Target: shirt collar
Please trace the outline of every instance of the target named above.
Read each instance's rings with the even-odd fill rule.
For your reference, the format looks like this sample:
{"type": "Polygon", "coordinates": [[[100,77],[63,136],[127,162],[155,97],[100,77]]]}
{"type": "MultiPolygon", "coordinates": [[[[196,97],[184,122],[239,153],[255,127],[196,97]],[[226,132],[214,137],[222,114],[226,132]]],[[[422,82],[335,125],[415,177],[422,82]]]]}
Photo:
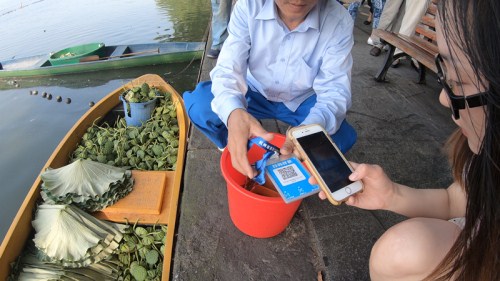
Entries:
{"type": "MultiPolygon", "coordinates": [[[[319,12],[320,0],[316,5],[309,13],[303,23],[302,22],[297,31],[306,31],[309,27],[314,29],[319,30],[320,22],[320,14],[319,12]]],[[[269,20],[274,19],[278,20],[279,18],[277,11],[274,0],[266,0],[260,12],[257,14],[256,19],[261,20],[269,20]]]]}
{"type": "Polygon", "coordinates": [[[275,9],[274,0],[266,0],[260,12],[257,14],[256,19],[263,20],[277,19],[278,17],[277,12],[275,9]]]}

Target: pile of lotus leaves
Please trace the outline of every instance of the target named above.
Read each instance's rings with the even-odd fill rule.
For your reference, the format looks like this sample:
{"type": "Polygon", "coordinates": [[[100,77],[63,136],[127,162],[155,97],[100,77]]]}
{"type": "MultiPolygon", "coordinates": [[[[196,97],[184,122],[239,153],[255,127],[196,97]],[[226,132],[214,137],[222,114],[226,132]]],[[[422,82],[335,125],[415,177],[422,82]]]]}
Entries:
{"type": "Polygon", "coordinates": [[[41,186],[41,195],[45,202],[49,204],[74,204],[84,210],[91,212],[102,210],[106,207],[111,205],[131,192],[134,182],[131,176],[131,171],[121,168],[88,160],[79,159],[72,163],[57,169],[48,168],[41,176],[43,182],[41,186]]]}
{"type": "Polygon", "coordinates": [[[27,245],[27,246],[22,256],[20,256],[14,264],[7,281],[32,281],[61,280],[98,281],[116,281],[117,277],[116,276],[120,274],[120,264],[115,255],[108,258],[81,268],[76,268],[64,267],[58,264],[44,262],[39,259],[39,251],[35,246],[32,240],[27,245]]]}
{"type": "Polygon", "coordinates": [[[119,246],[126,225],[102,221],[92,216],[75,206],[71,205],[57,205],[43,204],[38,206],[35,218],[32,223],[36,233],[33,241],[35,245],[40,251],[39,259],[42,261],[60,265],[67,267],[83,267],[100,261],[110,257],[119,246]]]}
{"type": "Polygon", "coordinates": [[[157,281],[161,280],[164,250],[165,246],[167,227],[154,225],[147,227],[135,226],[127,225],[123,239],[120,243],[120,245],[116,252],[118,258],[122,265],[122,274],[120,279],[127,281],[132,280],[142,281],[145,280],[157,281]]]}
{"type": "Polygon", "coordinates": [[[149,101],[157,98],[159,90],[153,86],[154,87],[150,87],[147,83],[143,83],[139,88],[139,86],[133,87],[134,88],[128,90],[122,94],[125,100],[132,103],[140,103],[149,101]]]}
{"type": "Polygon", "coordinates": [[[110,165],[121,167],[130,167],[137,170],[175,170],[176,166],[179,141],[179,130],[176,105],[172,101],[170,94],[154,90],[158,98],[159,96],[159,103],[155,108],[151,118],[140,127],[127,127],[125,118],[119,117],[113,127],[105,123],[101,126],[96,124],[88,128],[80,143],[72,155],[72,159],[89,159],[110,165]]]}
{"type": "MultiPolygon", "coordinates": [[[[104,259],[97,260],[83,267],[67,267],[68,263],[54,262],[42,251],[36,247],[33,241],[29,242],[24,252],[13,265],[8,281],[22,280],[73,280],[90,281],[97,280],[108,281],[113,280],[161,281],[167,226],[146,226],[114,224],[105,221],[99,223],[115,225],[123,235],[119,243],[116,238],[112,243],[113,253],[104,259]]],[[[73,247],[72,251],[79,248],[80,238],[70,245],[66,242],[70,237],[55,238],[62,239],[59,245],[62,249],[73,247]]],[[[54,224],[37,213],[37,217],[41,224],[46,220],[45,231],[54,226],[54,224]]],[[[70,227],[80,227],[74,225],[70,227]]]]}

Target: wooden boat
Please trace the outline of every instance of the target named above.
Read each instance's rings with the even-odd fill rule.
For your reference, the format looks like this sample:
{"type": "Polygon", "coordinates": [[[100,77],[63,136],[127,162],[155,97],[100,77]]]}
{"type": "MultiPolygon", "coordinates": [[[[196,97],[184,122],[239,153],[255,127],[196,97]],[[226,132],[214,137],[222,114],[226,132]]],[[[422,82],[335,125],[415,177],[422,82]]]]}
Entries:
{"type": "MultiPolygon", "coordinates": [[[[183,171],[187,140],[187,131],[189,123],[184,107],[182,99],[178,93],[158,75],[148,74],[140,77],[113,91],[96,104],[78,120],[62,140],[44,166],[40,174],[48,168],[59,168],[69,163],[69,157],[80,142],[87,129],[99,118],[103,118],[120,104],[119,97],[125,90],[141,84],[145,82],[163,91],[170,92],[176,107],[179,130],[179,141],[176,171],[131,171],[135,181],[133,191],[114,205],[94,214],[96,217],[122,223],[125,215],[132,223],[139,219],[139,223],[146,222],[153,224],[158,220],[163,224],[168,226],[167,237],[165,247],[162,280],[169,280],[176,220],[180,188],[183,171]],[[158,206],[158,200],[153,200],[151,208],[136,208],[137,212],[132,211],[125,205],[133,196],[145,196],[144,187],[155,190],[162,195],[158,206]]],[[[40,197],[41,176],[39,175],[32,186],[15,217],[0,247],[0,280],[6,280],[10,270],[10,265],[21,253],[27,241],[32,238],[33,231],[32,226],[33,212],[40,197]]],[[[150,199],[141,197],[142,202],[150,199]]]]}
{"type": "Polygon", "coordinates": [[[54,61],[51,57],[53,53],[20,58],[16,58],[0,62],[0,78],[26,77],[47,76],[86,72],[151,65],[191,61],[202,57],[205,46],[205,42],[168,42],[166,43],[143,44],[104,46],[98,55],[89,55],[71,63],[53,65],[54,61]]]}

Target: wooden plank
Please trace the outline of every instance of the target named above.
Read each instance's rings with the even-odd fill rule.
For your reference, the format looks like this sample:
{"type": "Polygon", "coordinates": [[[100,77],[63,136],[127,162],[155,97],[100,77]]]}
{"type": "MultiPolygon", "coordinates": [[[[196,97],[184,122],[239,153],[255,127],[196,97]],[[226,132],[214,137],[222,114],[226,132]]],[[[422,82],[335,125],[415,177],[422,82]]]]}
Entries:
{"type": "Polygon", "coordinates": [[[421,41],[415,41],[413,37],[403,37],[402,35],[382,30],[375,30],[375,34],[385,41],[389,44],[395,46],[430,69],[435,72],[437,71],[434,61],[435,53],[428,52],[431,50],[430,43],[424,45],[421,41]]]}
{"type": "Polygon", "coordinates": [[[427,12],[428,13],[435,16],[437,13],[437,5],[433,3],[430,3],[428,7],[427,12]]]}
{"type": "Polygon", "coordinates": [[[421,25],[417,25],[415,31],[415,33],[420,35],[431,40],[432,42],[436,41],[436,32],[432,30],[428,29],[421,25]]]}
{"type": "Polygon", "coordinates": [[[424,15],[421,20],[420,23],[421,24],[429,27],[435,30],[435,18],[431,16],[427,15],[424,15]]]}
{"type": "Polygon", "coordinates": [[[108,56],[111,57],[117,57],[117,58],[121,56],[129,49],[128,45],[120,45],[115,48],[115,50],[108,56]]]}

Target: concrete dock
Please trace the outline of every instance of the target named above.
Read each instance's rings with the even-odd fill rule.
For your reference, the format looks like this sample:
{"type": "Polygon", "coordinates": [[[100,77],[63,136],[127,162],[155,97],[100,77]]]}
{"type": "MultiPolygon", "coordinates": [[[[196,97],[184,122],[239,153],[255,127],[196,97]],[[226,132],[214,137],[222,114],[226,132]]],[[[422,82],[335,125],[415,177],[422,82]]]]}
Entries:
{"type": "MultiPolygon", "coordinates": [[[[247,236],[235,227],[229,216],[226,183],[220,171],[221,152],[193,126],[190,133],[180,205],[174,254],[172,280],[369,280],[368,262],[372,246],[384,231],[406,218],[387,211],[368,211],[344,205],[336,206],[321,200],[315,195],[304,199],[290,224],[284,232],[272,238],[260,239],[247,236]]],[[[363,24],[364,16],[358,16],[354,29],[355,43],[353,50],[354,65],[352,75],[352,106],[346,118],[358,132],[358,141],[345,157],[354,162],[380,164],[393,180],[416,188],[447,187],[451,181],[451,176],[442,147],[449,134],[456,128],[450,117],[450,111],[439,104],[438,97],[440,90],[435,74],[428,71],[426,84],[417,84],[418,75],[407,60],[398,67],[389,69],[386,83],[379,83],[372,79],[383,62],[385,53],[378,57],[369,56],[370,45],[365,44],[371,29],[363,24]]],[[[262,120],[267,130],[284,134],[288,125],[271,120],[262,120]]],[[[215,60],[204,58],[199,81],[209,80],[208,74],[215,64],[215,60]]]]}

